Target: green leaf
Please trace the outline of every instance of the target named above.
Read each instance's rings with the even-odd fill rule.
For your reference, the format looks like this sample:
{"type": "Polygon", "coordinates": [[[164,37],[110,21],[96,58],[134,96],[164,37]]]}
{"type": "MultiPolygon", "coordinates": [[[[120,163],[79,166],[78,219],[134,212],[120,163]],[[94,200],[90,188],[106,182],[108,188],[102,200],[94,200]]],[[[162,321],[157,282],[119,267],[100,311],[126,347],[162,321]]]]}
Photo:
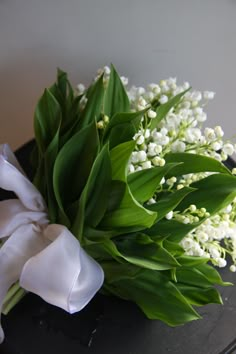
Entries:
{"type": "Polygon", "coordinates": [[[134,280],[126,279],[122,279],[112,284],[114,293],[115,293],[117,288],[119,291],[119,296],[136,302],[149,319],[159,319],[171,326],[177,326],[193,320],[201,318],[177,288],[168,278],[161,274],[161,272],[149,270],[145,270],[137,275],[134,280]]]}
{"type": "Polygon", "coordinates": [[[189,232],[197,226],[199,225],[197,224],[184,224],[174,220],[169,220],[163,219],[158,222],[154,224],[151,228],[145,231],[148,235],[150,235],[152,238],[155,237],[159,238],[161,236],[159,235],[168,237],[168,241],[175,242],[180,242],[183,237],[189,232]]]}
{"type": "Polygon", "coordinates": [[[105,130],[103,138],[103,142],[105,142],[109,139],[111,149],[116,146],[127,141],[132,140],[135,134],[138,131],[141,119],[143,115],[148,109],[136,112],[128,113],[116,113],[110,121],[105,130]]]}
{"type": "MultiPolygon", "coordinates": [[[[44,161],[45,165],[45,176],[47,188],[47,205],[48,209],[49,219],[51,223],[55,223],[57,219],[57,204],[53,188],[53,170],[55,161],[58,153],[59,145],[59,132],[60,128],[59,126],[58,130],[53,139],[49,145],[45,153],[44,161]]],[[[69,225],[68,220],[67,221],[65,217],[65,221],[66,225],[69,225]]],[[[43,176],[40,177],[43,178],[43,176]]]]}
{"type": "Polygon", "coordinates": [[[108,145],[106,145],[97,157],[95,161],[88,180],[87,200],[85,212],[85,222],[89,225],[93,227],[97,226],[100,221],[104,215],[108,205],[109,201],[109,197],[111,186],[111,179],[112,175],[110,157],[108,147],[108,145]]]}
{"type": "Polygon", "coordinates": [[[222,279],[218,271],[213,267],[208,264],[203,263],[198,265],[197,265],[196,269],[200,272],[212,283],[223,286],[228,285],[232,285],[231,283],[225,282],[222,279]]]}
{"type": "Polygon", "coordinates": [[[156,211],[158,215],[156,222],[157,222],[163,218],[169,212],[175,209],[182,200],[189,194],[196,190],[193,188],[185,187],[173,193],[169,193],[160,198],[156,203],[149,206],[148,207],[149,210],[156,211]]]}
{"type": "MultiPolygon", "coordinates": [[[[126,187],[123,198],[120,204],[119,208],[110,212],[107,212],[101,223],[100,227],[105,229],[109,228],[125,228],[134,227],[137,231],[145,227],[150,227],[153,223],[156,217],[156,213],[151,212],[144,208],[133,198],[132,194],[129,189],[127,184],[126,187]]],[[[126,183],[127,167],[130,155],[133,150],[135,143],[134,141],[130,141],[119,145],[112,149],[110,153],[111,157],[112,173],[112,179],[121,181],[126,183]]]]}
{"type": "Polygon", "coordinates": [[[192,268],[181,267],[177,269],[176,268],[176,272],[177,282],[188,285],[196,286],[202,288],[210,287],[212,285],[212,281],[207,278],[204,274],[199,271],[196,267],[192,268]]]}
{"type": "Polygon", "coordinates": [[[74,211],[75,217],[73,218],[71,230],[73,235],[77,238],[82,246],[83,246],[83,242],[84,230],[85,209],[87,198],[87,189],[88,189],[87,185],[86,185],[83,190],[80,197],[78,202],[74,203],[76,204],[75,213],[74,211]]]}
{"type": "Polygon", "coordinates": [[[35,136],[37,144],[41,154],[45,152],[48,146],[53,139],[61,123],[61,109],[59,104],[52,94],[46,89],[43,94],[38,103],[36,107],[34,118],[34,122],[35,136]]]}
{"type": "Polygon", "coordinates": [[[87,100],[88,100],[84,109],[81,113],[81,118],[79,124],[80,128],[81,128],[85,127],[96,119],[97,121],[102,111],[102,107],[104,95],[104,93],[103,74],[91,87],[87,95],[87,100]]]}
{"type": "Polygon", "coordinates": [[[115,180],[125,181],[126,182],[127,171],[127,167],[130,156],[135,146],[135,142],[133,141],[128,141],[117,146],[110,151],[111,160],[112,168],[112,179],[115,180]]]}
{"type": "Polygon", "coordinates": [[[178,94],[177,95],[170,99],[164,104],[159,105],[156,110],[157,115],[156,118],[152,119],[151,122],[150,129],[153,130],[160,122],[163,118],[165,118],[169,111],[180,103],[181,100],[185,93],[191,89],[191,88],[188,89],[178,94]]]}
{"type": "Polygon", "coordinates": [[[111,118],[115,113],[122,112],[129,112],[130,110],[130,103],[126,91],[120,78],[113,65],[111,65],[111,69],[108,86],[105,93],[104,102],[104,114],[105,114],[111,118]]]}
{"type": "Polygon", "coordinates": [[[91,227],[87,225],[84,225],[84,229],[83,232],[84,236],[86,239],[86,244],[89,245],[90,245],[90,240],[92,243],[96,242],[94,243],[102,242],[108,238],[111,238],[117,235],[117,233],[113,230],[105,230],[99,229],[96,225],[96,228],[91,227]]]}
{"type": "MultiPolygon", "coordinates": [[[[180,261],[179,263],[179,260],[184,253],[184,251],[182,247],[177,243],[169,241],[168,239],[164,239],[162,242],[163,246],[172,256],[177,257],[176,259],[178,263],[182,265],[180,261]]],[[[195,257],[190,257],[193,258],[195,257]]]]}
{"type": "Polygon", "coordinates": [[[137,131],[133,123],[125,123],[113,127],[113,128],[110,133],[109,138],[109,142],[111,150],[112,149],[118,145],[128,141],[131,140],[137,131]]]}
{"type": "Polygon", "coordinates": [[[104,238],[101,242],[90,242],[85,245],[85,249],[88,254],[95,259],[100,262],[106,261],[109,260],[109,261],[116,260],[119,264],[121,263],[125,263],[125,262],[122,258],[122,257],[115,244],[112,240],[108,238],[104,238]]]}
{"type": "Polygon", "coordinates": [[[205,264],[205,263],[209,262],[209,258],[201,257],[192,257],[194,256],[181,255],[181,256],[177,258],[179,263],[183,266],[188,267],[193,267],[197,266],[201,264],[205,264]]]}
{"type": "Polygon", "coordinates": [[[63,146],[58,155],[55,163],[53,175],[53,183],[55,196],[58,204],[61,210],[65,210],[71,204],[78,200],[86,183],[98,151],[99,143],[95,120],[92,123],[77,133],[63,146]]]}
{"type": "Polygon", "coordinates": [[[132,173],[128,175],[128,183],[131,191],[136,200],[140,202],[140,203],[145,202],[151,198],[154,194],[156,190],[159,185],[161,180],[170,170],[176,166],[174,162],[161,167],[156,167],[132,173]]]}
{"type": "Polygon", "coordinates": [[[154,270],[161,270],[170,269],[179,266],[179,264],[175,258],[161,245],[152,241],[147,235],[143,234],[137,234],[136,236],[132,235],[129,237],[125,237],[116,242],[117,247],[120,252],[125,259],[129,262],[138,266],[154,270]]]}
{"type": "Polygon", "coordinates": [[[106,214],[100,224],[101,228],[109,229],[118,228],[118,229],[123,228],[127,229],[132,227],[134,232],[142,229],[151,227],[156,219],[157,214],[146,209],[139,204],[133,197],[127,185],[124,196],[118,209],[114,210],[115,211],[106,214]]]}
{"type": "Polygon", "coordinates": [[[218,172],[226,174],[231,174],[229,170],[220,162],[212,158],[200,155],[189,153],[170,153],[165,155],[165,159],[167,163],[171,163],[175,162],[176,163],[178,162],[183,164],[178,165],[172,170],[170,172],[167,176],[167,178],[174,176],[179,176],[191,173],[206,172],[204,171],[211,172],[218,172]]]}
{"type": "Polygon", "coordinates": [[[104,271],[105,275],[105,279],[108,283],[112,283],[122,279],[129,279],[131,280],[135,278],[140,271],[140,268],[134,265],[127,262],[123,263],[119,263],[115,261],[103,261],[100,263],[104,271]]]}
{"type": "Polygon", "coordinates": [[[118,208],[120,205],[125,193],[126,187],[126,183],[122,181],[116,180],[112,180],[111,183],[111,187],[108,202],[107,208],[107,212],[111,212],[118,208]]]}
{"type": "Polygon", "coordinates": [[[177,283],[176,286],[177,288],[188,301],[191,305],[201,306],[212,303],[221,304],[222,304],[222,300],[220,295],[218,291],[214,288],[211,287],[207,288],[200,288],[195,286],[191,286],[179,283],[177,283]]]}
{"type": "MultiPolygon", "coordinates": [[[[213,174],[197,182],[191,184],[191,187],[195,188],[196,190],[187,195],[178,206],[178,210],[182,211],[194,203],[199,208],[204,207],[212,215],[223,209],[226,206],[233,200],[236,195],[236,177],[225,174],[213,174]]],[[[185,224],[172,220],[168,220],[162,219],[150,228],[147,232],[147,234],[153,237],[158,235],[167,236],[169,241],[180,242],[183,237],[193,229],[200,225],[205,219],[203,218],[197,223],[189,224],[185,224]]]]}
{"type": "Polygon", "coordinates": [[[186,197],[179,205],[179,210],[182,210],[186,208],[191,204],[195,204],[199,208],[205,207],[208,212],[212,215],[218,212],[228,205],[235,198],[236,194],[236,177],[231,175],[223,174],[213,174],[197,182],[191,184],[191,187],[196,188],[196,190],[186,197]]]}
{"type": "Polygon", "coordinates": [[[65,98],[66,98],[69,90],[69,97],[72,98],[73,96],[73,90],[68,80],[67,73],[62,70],[59,67],[57,70],[57,84],[60,91],[64,99],[65,98]]]}
{"type": "Polygon", "coordinates": [[[216,269],[209,265],[205,263],[200,264],[196,265],[193,267],[183,267],[176,269],[176,274],[177,280],[179,283],[204,288],[211,286],[214,284],[225,286],[226,285],[230,285],[230,283],[223,282],[219,274],[216,270],[216,269]]]}

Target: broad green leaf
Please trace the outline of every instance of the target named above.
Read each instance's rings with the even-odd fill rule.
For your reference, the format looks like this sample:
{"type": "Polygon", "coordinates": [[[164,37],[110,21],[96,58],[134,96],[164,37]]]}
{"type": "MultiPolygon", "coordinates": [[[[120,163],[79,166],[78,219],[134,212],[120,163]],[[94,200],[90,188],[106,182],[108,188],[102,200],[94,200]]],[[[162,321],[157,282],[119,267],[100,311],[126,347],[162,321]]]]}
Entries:
{"type": "Polygon", "coordinates": [[[227,285],[232,285],[231,283],[225,282],[222,279],[219,273],[214,267],[209,265],[210,264],[203,264],[203,263],[196,266],[196,269],[200,272],[211,282],[215,284],[224,286],[227,285]]]}
{"type": "Polygon", "coordinates": [[[117,145],[120,143],[131,140],[137,131],[139,127],[140,122],[143,115],[147,110],[148,109],[145,110],[136,112],[122,113],[116,113],[110,121],[106,128],[104,132],[103,141],[106,142],[110,137],[110,143],[113,147],[117,145]]]}
{"type": "Polygon", "coordinates": [[[49,89],[49,90],[51,93],[53,95],[63,108],[65,108],[62,106],[64,106],[67,94],[67,84],[68,80],[67,77],[67,73],[58,68],[57,71],[57,82],[52,85],[49,89]]]}
{"type": "Polygon", "coordinates": [[[189,268],[183,267],[179,267],[176,271],[177,282],[188,285],[204,288],[210,287],[212,285],[212,281],[210,280],[202,273],[195,267],[189,268]]]}
{"type": "Polygon", "coordinates": [[[85,208],[87,199],[87,195],[88,185],[85,185],[78,202],[76,204],[76,209],[75,216],[73,220],[71,229],[72,233],[79,241],[82,246],[83,246],[83,242],[84,230],[85,208]]]}
{"type": "Polygon", "coordinates": [[[154,224],[151,228],[145,231],[145,232],[153,238],[153,237],[157,237],[164,236],[168,237],[168,241],[175,242],[180,242],[183,237],[189,232],[197,226],[199,225],[197,224],[184,224],[174,220],[169,220],[163,219],[158,222],[154,224]]]}
{"type": "Polygon", "coordinates": [[[216,269],[209,265],[204,263],[196,265],[193,267],[184,267],[184,266],[176,269],[176,274],[177,280],[179,283],[193,286],[205,288],[206,287],[212,286],[212,284],[222,285],[222,286],[226,285],[230,285],[230,283],[227,283],[223,282],[219,274],[216,270],[216,269]]]}
{"type": "Polygon", "coordinates": [[[111,149],[112,149],[118,145],[119,145],[128,141],[131,140],[137,131],[133,123],[126,123],[115,126],[114,126],[109,135],[109,144],[111,149]]]}
{"type": "Polygon", "coordinates": [[[53,139],[61,123],[61,109],[59,104],[50,91],[46,89],[43,94],[38,103],[36,107],[34,119],[34,123],[35,135],[36,141],[41,154],[45,152],[48,146],[53,139]]]}
{"type": "Polygon", "coordinates": [[[53,183],[55,196],[58,204],[61,210],[65,210],[66,207],[78,200],[86,183],[98,151],[99,144],[97,130],[95,120],[93,122],[73,136],[63,147],[60,151],[57,157],[54,168],[53,177],[53,183]]]}
{"type": "Polygon", "coordinates": [[[156,222],[157,222],[163,218],[169,212],[175,209],[182,200],[189,194],[195,190],[194,188],[185,187],[173,193],[169,193],[158,199],[156,203],[149,206],[148,207],[149,210],[155,211],[159,214],[158,215],[156,222]]]}
{"type": "Polygon", "coordinates": [[[191,173],[206,172],[204,171],[211,172],[218,172],[226,174],[231,174],[229,170],[220,162],[212,158],[200,155],[189,153],[170,153],[165,155],[165,159],[167,163],[175,162],[176,163],[178,162],[183,164],[178,165],[172,170],[170,172],[167,176],[167,178],[174,176],[179,176],[191,173]]]}
{"type": "Polygon", "coordinates": [[[84,109],[81,113],[80,128],[85,127],[96,119],[97,121],[102,111],[102,107],[104,95],[104,93],[103,74],[91,87],[88,94],[87,95],[87,100],[88,100],[84,109]]]}
{"type": "Polygon", "coordinates": [[[137,275],[134,279],[122,279],[112,284],[114,284],[119,290],[119,296],[136,302],[149,319],[159,319],[171,326],[177,326],[193,320],[199,319],[200,317],[181,293],[172,282],[158,271],[146,270],[137,275]]]}
{"type": "Polygon", "coordinates": [[[196,191],[194,191],[185,198],[178,206],[179,210],[182,210],[186,208],[191,204],[195,204],[199,208],[203,207],[212,215],[216,213],[228,205],[233,200],[236,195],[236,177],[231,175],[223,174],[213,174],[197,182],[191,184],[191,187],[196,188],[196,191]]]}
{"type": "Polygon", "coordinates": [[[122,258],[122,256],[118,250],[114,242],[108,238],[106,238],[101,242],[95,243],[97,242],[89,242],[89,243],[85,245],[85,249],[88,254],[95,259],[100,262],[100,261],[115,260],[119,263],[125,263],[125,262],[122,258]]]}
{"type": "MultiPolygon", "coordinates": [[[[47,199],[46,197],[47,202],[49,218],[50,222],[55,223],[57,220],[57,204],[54,193],[53,186],[53,170],[55,161],[58,153],[59,145],[59,132],[60,128],[58,128],[58,130],[53,139],[49,145],[45,153],[44,161],[45,165],[45,173],[47,189],[47,199]]],[[[68,222],[65,216],[66,225],[68,226],[68,222]]]]}
{"type": "MultiPolygon", "coordinates": [[[[182,247],[177,243],[169,241],[168,239],[164,239],[162,242],[163,246],[172,256],[177,257],[176,259],[178,263],[182,265],[180,261],[179,263],[179,260],[184,253],[184,251],[182,247]]],[[[193,258],[195,257],[190,257],[193,258]]]]}
{"type": "Polygon", "coordinates": [[[115,113],[122,112],[128,112],[130,109],[130,103],[126,91],[120,78],[113,65],[111,65],[111,69],[108,86],[105,93],[104,102],[104,113],[111,118],[115,113]]]}
{"type": "Polygon", "coordinates": [[[135,142],[133,141],[128,141],[117,146],[110,151],[111,160],[112,168],[112,179],[115,180],[119,180],[121,181],[126,182],[127,171],[127,167],[130,156],[135,146],[135,142]]]}
{"type": "Polygon", "coordinates": [[[107,212],[111,212],[118,208],[124,196],[126,188],[126,183],[122,181],[118,180],[112,180],[111,182],[111,186],[108,203],[107,208],[107,212]]]}
{"type": "Polygon", "coordinates": [[[109,197],[111,186],[111,181],[112,175],[110,158],[109,154],[108,145],[106,145],[97,157],[92,168],[88,181],[87,200],[85,212],[85,223],[93,227],[97,226],[97,225],[101,220],[108,206],[109,201],[109,197]]]}
{"type": "MultiPolygon", "coordinates": [[[[223,209],[226,206],[233,200],[236,195],[236,177],[225,174],[213,174],[195,183],[191,184],[191,187],[196,188],[196,190],[187,195],[178,206],[178,210],[183,210],[190,206],[188,205],[195,204],[199,208],[204,207],[212,215],[223,209]]],[[[147,232],[148,235],[153,236],[159,236],[157,235],[168,236],[168,241],[180,242],[183,237],[192,230],[201,224],[206,219],[202,218],[198,223],[189,224],[185,224],[172,220],[168,220],[162,219],[150,228],[147,232]]]]}
{"type": "Polygon", "coordinates": [[[179,266],[179,264],[176,260],[163,246],[156,243],[151,240],[147,235],[143,234],[137,234],[136,236],[132,235],[129,237],[125,237],[121,240],[117,241],[116,244],[118,249],[122,255],[127,261],[140,267],[155,270],[161,270],[170,269],[179,266]]]}
{"type": "MultiPolygon", "coordinates": [[[[57,89],[56,93],[59,97],[57,99],[61,106],[63,115],[62,124],[61,128],[63,135],[65,131],[67,131],[69,127],[75,124],[75,119],[74,104],[77,100],[78,102],[78,97],[74,97],[74,91],[68,79],[67,73],[58,68],[57,73],[57,89]]],[[[81,96],[79,99],[80,100],[81,96]]]]}
{"type": "Polygon", "coordinates": [[[128,229],[126,228],[132,227],[134,231],[142,230],[142,229],[151,227],[155,221],[157,214],[146,209],[139,204],[133,197],[127,185],[124,196],[118,209],[117,209],[112,212],[106,214],[103,219],[100,226],[106,229],[119,228],[117,229],[123,228],[128,229]]]}
{"type": "Polygon", "coordinates": [[[59,89],[61,93],[64,98],[68,97],[71,102],[72,100],[74,95],[73,93],[73,89],[68,79],[67,73],[62,70],[59,67],[57,70],[57,84],[59,89]]]}
{"type": "Polygon", "coordinates": [[[105,278],[108,283],[112,283],[122,279],[129,279],[131,280],[135,278],[140,271],[140,268],[134,265],[127,262],[123,263],[119,263],[115,261],[103,261],[100,263],[103,269],[105,274],[105,278]]]}
{"type": "Polygon", "coordinates": [[[61,147],[74,135],[80,130],[81,117],[80,114],[80,101],[82,96],[79,96],[75,97],[67,114],[68,117],[64,123],[63,130],[61,133],[60,141],[60,145],[61,147]]]}
{"type": "MultiPolygon", "coordinates": [[[[107,212],[101,223],[101,228],[109,229],[112,228],[127,228],[131,227],[137,230],[143,229],[145,227],[150,227],[153,223],[156,217],[156,213],[151,212],[143,207],[135,200],[127,184],[126,187],[125,192],[119,207],[115,211],[107,212]]],[[[135,143],[134,141],[130,141],[119,145],[112,149],[110,153],[111,157],[112,171],[112,176],[113,180],[118,180],[126,183],[127,166],[129,159],[130,155],[133,150],[135,143]]]]}
{"type": "Polygon", "coordinates": [[[94,228],[87,225],[84,225],[84,229],[83,232],[84,236],[86,239],[86,244],[89,245],[92,243],[90,242],[94,243],[101,242],[107,239],[107,238],[111,238],[117,235],[116,231],[114,230],[103,230],[98,228],[97,226],[94,228]]]}
{"type": "Polygon", "coordinates": [[[33,183],[42,195],[45,198],[47,194],[46,187],[45,169],[45,167],[44,158],[40,158],[42,159],[39,159],[38,166],[33,179],[33,183]]]}
{"type": "Polygon", "coordinates": [[[74,91],[67,77],[67,73],[59,69],[58,68],[57,77],[57,82],[51,86],[49,90],[56,99],[60,105],[62,114],[62,119],[60,133],[60,148],[79,130],[78,128],[80,121],[80,101],[83,95],[75,96],[74,91]]]}
{"type": "Polygon", "coordinates": [[[145,202],[151,198],[154,194],[156,190],[159,185],[161,180],[170,170],[176,166],[174,162],[161,167],[156,167],[132,173],[128,175],[128,183],[131,191],[136,200],[141,203],[145,202]]]}
{"type": "Polygon", "coordinates": [[[168,113],[171,109],[179,104],[182,98],[186,92],[190,90],[190,88],[178,94],[172,98],[170,99],[164,104],[159,105],[156,110],[157,115],[156,118],[152,119],[151,122],[150,129],[152,130],[157,127],[157,126],[162,119],[165,118],[168,113]]]}
{"type": "Polygon", "coordinates": [[[195,286],[186,285],[186,284],[177,283],[176,285],[177,289],[181,292],[184,297],[188,300],[190,304],[198,306],[202,306],[211,303],[222,304],[222,300],[220,295],[218,291],[214,288],[212,287],[206,288],[202,288],[195,286]]]}
{"type": "Polygon", "coordinates": [[[201,257],[196,257],[185,255],[181,255],[181,256],[177,258],[179,263],[183,266],[186,267],[193,267],[197,266],[201,264],[205,264],[205,263],[209,262],[209,258],[201,257]]]}

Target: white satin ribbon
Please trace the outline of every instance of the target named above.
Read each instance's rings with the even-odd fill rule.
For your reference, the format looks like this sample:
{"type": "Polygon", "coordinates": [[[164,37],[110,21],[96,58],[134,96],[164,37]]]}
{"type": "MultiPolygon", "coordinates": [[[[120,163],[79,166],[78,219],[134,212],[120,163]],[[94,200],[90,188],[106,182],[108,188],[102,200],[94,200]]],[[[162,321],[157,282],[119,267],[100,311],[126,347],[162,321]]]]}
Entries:
{"type": "MultiPolygon", "coordinates": [[[[70,313],[79,311],[86,306],[102,285],[104,280],[104,274],[101,266],[82,249],[79,242],[64,225],[49,224],[44,201],[38,190],[34,186],[26,177],[14,155],[8,145],[0,145],[0,188],[14,192],[19,199],[13,199],[0,202],[0,239],[6,240],[0,249],[0,313],[5,296],[9,288],[19,279],[20,286],[26,290],[35,293],[51,304],[60,307],[70,313]]],[[[0,324],[0,344],[4,338],[4,333],[0,324]]]]}

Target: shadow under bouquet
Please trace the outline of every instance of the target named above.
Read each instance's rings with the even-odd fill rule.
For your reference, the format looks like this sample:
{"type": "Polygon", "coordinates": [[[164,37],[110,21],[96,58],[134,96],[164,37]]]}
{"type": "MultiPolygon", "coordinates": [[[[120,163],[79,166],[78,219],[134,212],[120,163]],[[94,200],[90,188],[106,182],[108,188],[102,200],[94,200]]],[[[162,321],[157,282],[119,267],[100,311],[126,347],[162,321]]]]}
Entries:
{"type": "MultiPolygon", "coordinates": [[[[34,120],[35,136],[35,146],[31,159],[34,170],[33,184],[28,180],[8,145],[0,145],[0,188],[14,192],[17,198],[0,202],[0,304],[5,315],[29,291],[41,296],[44,300],[71,313],[80,311],[98,291],[135,302],[149,319],[158,319],[173,327],[200,318],[195,308],[210,303],[222,303],[222,299],[215,285],[231,285],[222,280],[215,267],[225,267],[229,261],[231,271],[236,271],[236,183],[235,170],[230,171],[223,162],[234,153],[235,147],[230,141],[224,141],[222,127],[202,128],[207,116],[202,107],[215,96],[213,92],[192,91],[188,83],[178,87],[174,78],[148,85],[147,89],[140,87],[128,87],[128,79],[117,74],[112,65],[101,70],[88,88],[80,84],[73,90],[65,72],[58,70],[56,83],[45,90],[36,107],[34,120]]],[[[2,342],[5,333],[1,330],[0,336],[2,342]]]]}

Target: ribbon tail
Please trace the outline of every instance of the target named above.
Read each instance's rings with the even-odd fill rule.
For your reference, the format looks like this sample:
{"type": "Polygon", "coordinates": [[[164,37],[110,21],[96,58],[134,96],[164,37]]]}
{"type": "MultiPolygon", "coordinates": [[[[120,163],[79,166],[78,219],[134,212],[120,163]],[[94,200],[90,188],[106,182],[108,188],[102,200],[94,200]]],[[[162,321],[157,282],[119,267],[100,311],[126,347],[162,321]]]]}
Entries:
{"type": "MultiPolygon", "coordinates": [[[[19,278],[23,267],[26,261],[44,248],[48,245],[49,241],[44,239],[41,234],[41,230],[32,224],[20,226],[7,240],[0,249],[0,313],[2,308],[3,302],[8,290],[19,278]]],[[[4,339],[4,333],[0,324],[0,344],[4,339]]]]}
{"type": "Polygon", "coordinates": [[[52,241],[51,244],[26,262],[22,271],[20,279],[20,285],[25,289],[38,295],[48,302],[65,310],[70,313],[79,311],[86,306],[103,284],[104,278],[104,274],[100,265],[87,254],[81,247],[79,242],[70,232],[67,228],[61,225],[51,224],[44,231],[44,236],[52,241]]]}

